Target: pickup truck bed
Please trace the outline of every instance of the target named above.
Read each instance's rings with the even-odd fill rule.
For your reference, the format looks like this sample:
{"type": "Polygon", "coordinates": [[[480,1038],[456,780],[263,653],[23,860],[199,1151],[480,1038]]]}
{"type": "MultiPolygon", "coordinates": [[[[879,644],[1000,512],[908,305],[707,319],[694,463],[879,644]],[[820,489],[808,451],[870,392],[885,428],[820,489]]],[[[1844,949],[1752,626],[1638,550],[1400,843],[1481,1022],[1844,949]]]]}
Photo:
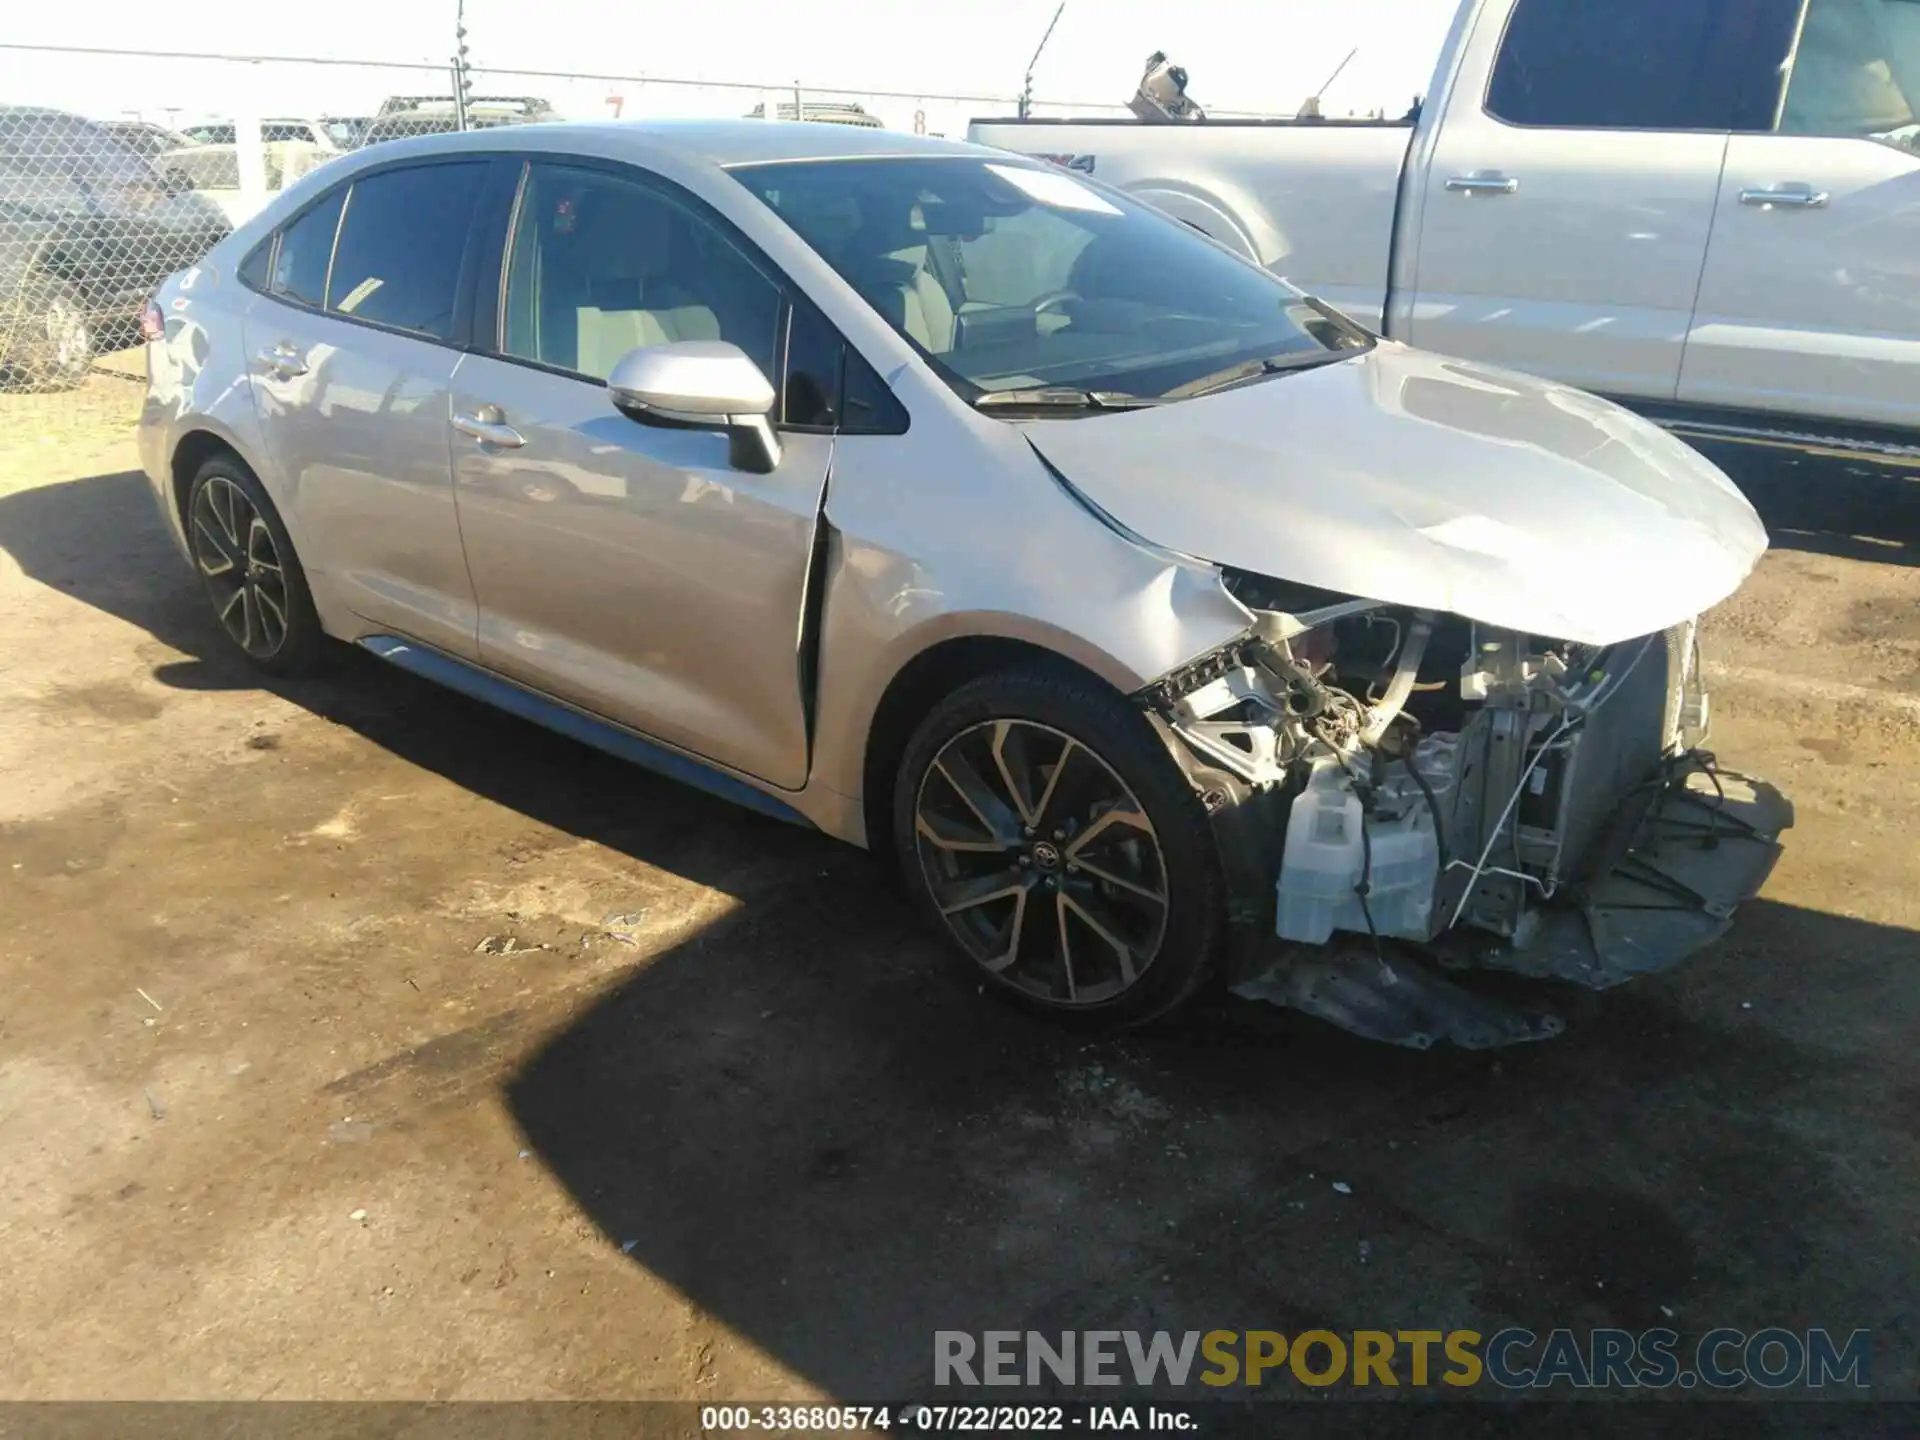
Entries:
{"type": "Polygon", "coordinates": [[[1421,347],[1546,376],[1618,399],[1689,433],[1802,445],[1920,464],[1920,157],[1920,0],[1463,0],[1417,117],[1403,122],[978,120],[969,131],[975,142],[1044,157],[1147,200],[1384,334],[1421,347]]]}

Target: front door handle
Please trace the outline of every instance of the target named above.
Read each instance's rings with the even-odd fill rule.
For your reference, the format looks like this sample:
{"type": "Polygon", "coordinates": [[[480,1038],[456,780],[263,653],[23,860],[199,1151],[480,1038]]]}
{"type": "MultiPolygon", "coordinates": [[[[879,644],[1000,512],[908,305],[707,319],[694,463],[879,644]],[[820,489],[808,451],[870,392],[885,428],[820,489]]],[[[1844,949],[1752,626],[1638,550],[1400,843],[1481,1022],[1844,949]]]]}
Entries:
{"type": "Polygon", "coordinates": [[[1743,205],[1766,208],[1776,207],[1798,209],[1826,208],[1831,200],[1828,192],[1818,191],[1807,185],[1797,184],[1780,187],[1759,187],[1743,189],[1740,194],[1740,200],[1743,205]]]}
{"type": "Polygon", "coordinates": [[[486,405],[479,407],[475,413],[455,413],[451,421],[455,429],[483,443],[503,448],[518,448],[524,445],[525,439],[516,429],[505,423],[498,406],[486,405]]]}
{"type": "Polygon", "coordinates": [[[1520,188],[1518,179],[1495,173],[1451,177],[1446,182],[1446,189],[1452,192],[1471,194],[1514,194],[1520,188]]]}
{"type": "Polygon", "coordinates": [[[308,366],[296,348],[286,341],[273,348],[258,352],[256,359],[261,366],[279,378],[290,378],[307,374],[308,366]]]}

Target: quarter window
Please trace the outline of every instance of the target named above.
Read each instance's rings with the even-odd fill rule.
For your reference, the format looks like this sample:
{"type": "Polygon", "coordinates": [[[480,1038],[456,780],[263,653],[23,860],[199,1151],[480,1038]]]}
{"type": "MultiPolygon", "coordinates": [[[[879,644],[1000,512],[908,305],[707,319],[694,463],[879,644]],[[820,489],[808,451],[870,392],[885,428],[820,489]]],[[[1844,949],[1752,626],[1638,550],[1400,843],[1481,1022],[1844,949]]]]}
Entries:
{"type": "Polygon", "coordinates": [[[327,274],[346,190],[343,186],[308,209],[282,232],[269,288],[273,293],[294,301],[317,307],[324,303],[327,274]]]}
{"type": "Polygon", "coordinates": [[[828,321],[809,306],[796,304],[791,311],[786,352],[786,371],[779,415],[784,425],[810,429],[831,429],[839,419],[844,342],[828,321]]]}
{"type": "Polygon", "coordinates": [[[1781,67],[1791,45],[1800,0],[1519,0],[1504,37],[1488,95],[1488,112],[1511,123],[1539,127],[1659,130],[1771,130],[1780,97],[1781,67]]]}
{"type": "Polygon", "coordinates": [[[778,287],[715,225],[651,187],[598,169],[535,163],[527,177],[512,244],[505,306],[504,353],[603,380],[626,351],[642,346],[690,340],[723,340],[737,345],[772,377],[782,300],[778,287]]]}
{"type": "Polygon", "coordinates": [[[327,288],[326,306],[329,311],[443,340],[451,339],[461,263],[489,162],[480,161],[418,166],[377,172],[352,183],[327,288]]]}
{"type": "Polygon", "coordinates": [[[909,427],[906,410],[867,363],[811,305],[796,301],[791,307],[779,415],[784,426],[809,430],[833,430],[843,434],[904,434],[909,427]]]}

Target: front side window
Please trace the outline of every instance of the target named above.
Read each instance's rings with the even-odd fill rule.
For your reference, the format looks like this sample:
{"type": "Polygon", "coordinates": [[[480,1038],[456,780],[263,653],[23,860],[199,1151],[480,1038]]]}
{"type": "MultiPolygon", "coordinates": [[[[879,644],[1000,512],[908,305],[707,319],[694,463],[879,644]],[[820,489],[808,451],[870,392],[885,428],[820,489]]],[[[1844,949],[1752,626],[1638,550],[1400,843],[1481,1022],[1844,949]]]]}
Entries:
{"type": "Polygon", "coordinates": [[[1758,131],[1771,130],[1780,92],[1781,63],[1791,45],[1799,0],[1519,0],[1504,36],[1487,97],[1488,113],[1516,125],[1563,128],[1758,131]]]}
{"type": "Polygon", "coordinates": [[[502,341],[504,353],[604,381],[622,355],[637,347],[689,340],[732,342],[773,378],[782,298],[779,289],[716,226],[652,187],[613,172],[537,162],[527,176],[511,246],[502,341]]]}
{"type": "Polygon", "coordinates": [[[1188,228],[1115,192],[1089,186],[1063,171],[1018,162],[952,157],[821,160],[738,167],[729,173],[772,209],[967,398],[1056,387],[1148,399],[1180,398],[1237,365],[1282,368],[1334,358],[1370,343],[1364,332],[1188,228]]]}
{"type": "Polygon", "coordinates": [[[1780,130],[1787,134],[1870,137],[1920,150],[1920,0],[1810,0],[1785,98],[1780,130]]]}
{"type": "Polygon", "coordinates": [[[327,310],[443,340],[451,338],[462,259],[489,164],[481,161],[415,166],[377,172],[354,181],[347,200],[326,293],[327,310]]]}

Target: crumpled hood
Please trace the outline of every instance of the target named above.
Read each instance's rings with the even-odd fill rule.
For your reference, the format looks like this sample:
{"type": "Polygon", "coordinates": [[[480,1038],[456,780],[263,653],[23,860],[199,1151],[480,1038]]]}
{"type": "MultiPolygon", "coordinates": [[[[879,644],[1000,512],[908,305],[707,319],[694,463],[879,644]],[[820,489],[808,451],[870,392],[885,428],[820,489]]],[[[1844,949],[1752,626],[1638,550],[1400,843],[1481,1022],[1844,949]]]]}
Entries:
{"type": "Polygon", "coordinates": [[[1605,645],[1660,630],[1703,612],[1735,591],[1768,548],[1764,527],[1748,502],[1716,467],[1686,445],[1619,407],[1566,386],[1385,343],[1366,355],[1164,407],[1070,421],[1032,422],[1025,430],[1036,449],[1086,498],[1149,542],[1216,563],[1360,597],[1456,614],[1494,626],[1580,643],[1605,645]]]}

